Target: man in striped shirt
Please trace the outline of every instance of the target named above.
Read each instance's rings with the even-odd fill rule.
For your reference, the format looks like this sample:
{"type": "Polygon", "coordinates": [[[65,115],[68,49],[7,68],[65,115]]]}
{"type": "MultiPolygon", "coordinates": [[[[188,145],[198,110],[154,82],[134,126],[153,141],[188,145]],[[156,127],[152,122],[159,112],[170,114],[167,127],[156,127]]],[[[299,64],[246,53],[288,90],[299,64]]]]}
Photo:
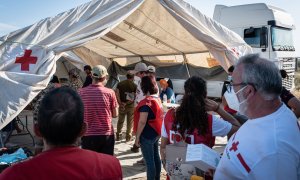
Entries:
{"type": "Polygon", "coordinates": [[[92,74],[93,82],[90,86],[80,89],[78,92],[81,97],[84,104],[84,120],[87,124],[87,130],[85,134],[82,138],[82,148],[91,150],[102,153],[113,155],[114,153],[114,145],[115,141],[112,123],[112,118],[118,117],[118,105],[115,94],[113,90],[105,87],[107,80],[108,73],[105,67],[101,65],[96,65],[92,70],[92,74]]]}

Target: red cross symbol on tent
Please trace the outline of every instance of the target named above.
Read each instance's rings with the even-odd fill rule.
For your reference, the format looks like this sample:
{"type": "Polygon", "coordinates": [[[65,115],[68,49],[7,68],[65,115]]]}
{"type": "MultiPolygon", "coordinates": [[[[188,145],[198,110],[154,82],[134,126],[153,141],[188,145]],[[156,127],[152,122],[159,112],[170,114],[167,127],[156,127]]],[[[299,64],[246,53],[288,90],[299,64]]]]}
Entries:
{"type": "Polygon", "coordinates": [[[38,57],[31,56],[32,50],[25,50],[24,55],[23,57],[16,57],[16,59],[15,63],[20,63],[21,65],[21,71],[29,71],[29,65],[32,64],[36,64],[37,58],[38,57]]]}
{"type": "Polygon", "coordinates": [[[234,48],[232,48],[232,51],[238,56],[239,56],[239,52],[234,48]]]}

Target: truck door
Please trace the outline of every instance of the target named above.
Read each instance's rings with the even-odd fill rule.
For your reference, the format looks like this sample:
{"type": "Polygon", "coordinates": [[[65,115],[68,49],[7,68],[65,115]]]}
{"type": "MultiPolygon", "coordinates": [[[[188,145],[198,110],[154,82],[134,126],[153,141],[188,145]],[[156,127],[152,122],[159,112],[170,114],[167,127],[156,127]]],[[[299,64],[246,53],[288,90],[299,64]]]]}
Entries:
{"type": "Polygon", "coordinates": [[[268,28],[266,27],[252,27],[244,29],[244,41],[253,48],[254,53],[258,53],[261,54],[262,57],[266,58],[270,58],[269,56],[270,50],[268,44],[268,28]]]}

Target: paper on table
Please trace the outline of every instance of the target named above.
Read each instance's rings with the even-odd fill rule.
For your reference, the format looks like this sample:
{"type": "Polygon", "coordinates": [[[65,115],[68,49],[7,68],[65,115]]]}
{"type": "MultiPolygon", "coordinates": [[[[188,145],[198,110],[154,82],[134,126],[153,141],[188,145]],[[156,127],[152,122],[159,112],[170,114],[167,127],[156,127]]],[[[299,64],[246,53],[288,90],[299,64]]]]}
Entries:
{"type": "Polygon", "coordinates": [[[186,157],[186,162],[193,161],[202,161],[206,163],[211,166],[216,168],[220,160],[220,156],[217,152],[212,149],[208,147],[203,144],[188,144],[187,148],[186,157]]]}
{"type": "Polygon", "coordinates": [[[164,103],[162,104],[163,106],[163,111],[166,112],[170,109],[172,108],[176,108],[181,105],[177,104],[171,103],[164,103]]]}

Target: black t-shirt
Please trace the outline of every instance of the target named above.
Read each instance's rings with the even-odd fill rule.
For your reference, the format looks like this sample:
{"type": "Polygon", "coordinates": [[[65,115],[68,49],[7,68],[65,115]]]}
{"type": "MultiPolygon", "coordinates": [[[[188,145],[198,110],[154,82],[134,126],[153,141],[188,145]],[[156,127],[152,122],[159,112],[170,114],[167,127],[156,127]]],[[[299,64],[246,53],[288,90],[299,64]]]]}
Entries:
{"type": "Polygon", "coordinates": [[[151,119],[155,119],[155,116],[153,112],[149,106],[145,105],[141,107],[140,106],[139,112],[148,112],[147,122],[141,134],[141,136],[142,136],[147,139],[153,139],[157,137],[158,135],[156,131],[148,124],[148,121],[151,119]]]}
{"type": "Polygon", "coordinates": [[[91,75],[87,75],[84,83],[82,87],[83,88],[89,86],[91,83],[92,85],[92,79],[91,75]]]}

